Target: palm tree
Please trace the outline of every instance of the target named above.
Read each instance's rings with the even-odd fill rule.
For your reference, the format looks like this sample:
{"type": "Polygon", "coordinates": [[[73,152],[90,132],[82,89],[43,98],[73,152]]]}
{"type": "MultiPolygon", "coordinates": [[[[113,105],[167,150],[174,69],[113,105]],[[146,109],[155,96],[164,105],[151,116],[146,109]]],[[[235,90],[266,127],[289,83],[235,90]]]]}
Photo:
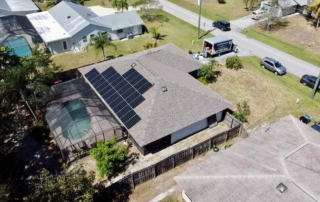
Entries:
{"type": "Polygon", "coordinates": [[[128,10],[129,4],[128,6],[127,0],[118,0],[116,6],[117,10],[123,12],[124,10],[128,10]]]}
{"type": "Polygon", "coordinates": [[[97,51],[101,49],[102,51],[104,61],[105,59],[105,47],[112,46],[116,51],[117,49],[116,45],[115,45],[111,42],[110,35],[106,33],[107,34],[103,34],[99,31],[97,34],[97,36],[92,38],[92,41],[90,43],[94,48],[97,51]]]}
{"type": "Polygon", "coordinates": [[[316,27],[318,30],[320,18],[320,0],[318,0],[316,1],[309,6],[308,9],[309,12],[315,12],[315,17],[317,20],[317,25],[316,27]]]}
{"type": "Polygon", "coordinates": [[[204,65],[201,69],[200,72],[201,70],[201,76],[207,81],[215,81],[217,77],[221,75],[221,72],[219,71],[214,71],[215,67],[216,69],[218,65],[218,63],[215,59],[211,59],[209,63],[204,65]]]}
{"type": "Polygon", "coordinates": [[[165,35],[163,35],[158,31],[160,27],[158,25],[157,27],[155,26],[151,27],[150,28],[150,33],[151,33],[153,38],[155,39],[155,43],[157,43],[157,40],[162,40],[165,35]]]}

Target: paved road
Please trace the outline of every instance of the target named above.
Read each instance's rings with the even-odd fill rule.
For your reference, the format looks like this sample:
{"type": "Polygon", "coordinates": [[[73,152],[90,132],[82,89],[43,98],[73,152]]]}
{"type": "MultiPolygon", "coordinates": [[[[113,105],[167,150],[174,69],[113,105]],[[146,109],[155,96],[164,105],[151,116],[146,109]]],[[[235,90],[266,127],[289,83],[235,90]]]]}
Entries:
{"type": "MultiPolygon", "coordinates": [[[[240,50],[249,52],[250,53],[261,58],[268,56],[273,58],[279,61],[286,67],[287,67],[287,71],[299,77],[305,74],[313,75],[318,76],[320,69],[314,65],[313,65],[274,48],[258,41],[248,37],[236,31],[224,32],[216,29],[212,31],[212,34],[216,35],[226,35],[233,39],[236,44],[240,47],[240,50]]],[[[160,2],[163,6],[163,10],[189,23],[193,25],[198,26],[198,15],[192,12],[174,4],[165,0],[160,0],[160,2]]],[[[201,28],[208,31],[204,28],[211,29],[212,20],[202,17],[201,20],[201,28]],[[205,28],[203,22],[205,22],[205,28]]],[[[236,27],[231,23],[232,29],[236,27]]]]}

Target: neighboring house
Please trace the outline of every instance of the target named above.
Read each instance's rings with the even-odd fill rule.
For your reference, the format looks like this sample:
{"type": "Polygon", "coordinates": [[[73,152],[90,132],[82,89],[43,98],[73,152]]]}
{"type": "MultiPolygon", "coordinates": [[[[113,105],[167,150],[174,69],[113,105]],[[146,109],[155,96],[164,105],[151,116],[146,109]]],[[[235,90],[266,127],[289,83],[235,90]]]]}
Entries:
{"type": "Polygon", "coordinates": [[[42,43],[42,39],[41,38],[36,31],[27,18],[28,17],[15,15],[9,15],[11,16],[6,16],[0,17],[0,47],[5,43],[8,38],[13,37],[23,37],[27,40],[29,45],[33,48],[36,43],[42,43]]]}
{"type": "MultiPolygon", "coordinates": [[[[296,12],[303,13],[305,8],[305,6],[309,5],[313,0],[278,0],[278,1],[280,7],[278,12],[278,16],[281,17],[281,16],[285,16],[296,13],[296,12]]],[[[270,11],[271,7],[269,2],[273,0],[267,0],[261,2],[261,10],[270,11]]]]}
{"type": "Polygon", "coordinates": [[[38,12],[40,9],[34,4],[32,0],[0,0],[0,17],[3,16],[16,15],[20,16],[24,16],[28,14],[38,12]]]}
{"type": "Polygon", "coordinates": [[[102,16],[100,17],[86,7],[81,5],[72,3],[70,2],[62,1],[48,11],[27,15],[28,18],[39,34],[53,55],[73,50],[73,51],[78,52],[84,50],[90,43],[91,38],[97,35],[97,32],[108,33],[113,41],[127,37],[127,34],[138,35],[142,34],[142,28],[143,22],[135,10],[112,15],[102,16]]]}
{"type": "Polygon", "coordinates": [[[182,195],[185,201],[200,202],[222,201],[227,202],[268,202],[272,201],[295,202],[309,202],[320,201],[320,133],[297,119],[290,115],[273,124],[242,141],[196,165],[174,178],[183,191],[182,195]]]}
{"type": "Polygon", "coordinates": [[[225,113],[232,104],[193,77],[199,76],[200,68],[204,65],[174,45],[170,44],[164,46],[144,51],[112,60],[90,65],[79,69],[84,78],[104,103],[113,113],[119,122],[127,129],[130,137],[143,155],[155,152],[179,141],[223,120],[225,113]]]}

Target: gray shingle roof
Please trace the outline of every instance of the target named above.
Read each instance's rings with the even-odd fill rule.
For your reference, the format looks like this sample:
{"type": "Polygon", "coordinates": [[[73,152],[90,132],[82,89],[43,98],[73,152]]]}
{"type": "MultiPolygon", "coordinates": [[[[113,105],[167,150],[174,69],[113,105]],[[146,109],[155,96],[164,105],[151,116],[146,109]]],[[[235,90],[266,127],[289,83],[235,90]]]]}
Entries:
{"type": "Polygon", "coordinates": [[[320,189],[318,185],[320,184],[320,133],[290,115],[273,124],[269,129],[260,131],[256,134],[234,145],[230,148],[209,158],[207,161],[200,163],[174,178],[185,191],[187,196],[194,202],[219,201],[247,201],[252,202],[259,201],[320,201],[320,189]],[[275,187],[282,182],[289,189],[281,194],[275,187]]]}
{"type": "Polygon", "coordinates": [[[6,10],[9,11],[14,11],[12,12],[19,11],[36,11],[40,9],[34,4],[32,0],[0,0],[0,9],[6,10]]]}
{"type": "Polygon", "coordinates": [[[142,95],[146,100],[134,109],[136,113],[140,116],[142,120],[132,127],[129,131],[139,145],[144,146],[156,140],[173,133],[185,127],[210,116],[232,106],[229,102],[213,91],[199,82],[187,73],[201,68],[202,64],[172,44],[137,53],[113,60],[81,68],[79,70],[83,75],[95,68],[101,73],[111,66],[117,70],[121,75],[130,69],[132,62],[136,64],[135,69],[150,82],[154,84],[152,88],[142,95]],[[162,92],[161,87],[166,86],[168,90],[167,92],[162,92]]]}
{"type": "Polygon", "coordinates": [[[92,18],[91,20],[98,23],[105,25],[105,26],[110,28],[113,30],[117,30],[125,28],[144,24],[142,20],[136,11],[127,11],[127,12],[115,14],[113,15],[108,15],[100,17],[92,18]]]}

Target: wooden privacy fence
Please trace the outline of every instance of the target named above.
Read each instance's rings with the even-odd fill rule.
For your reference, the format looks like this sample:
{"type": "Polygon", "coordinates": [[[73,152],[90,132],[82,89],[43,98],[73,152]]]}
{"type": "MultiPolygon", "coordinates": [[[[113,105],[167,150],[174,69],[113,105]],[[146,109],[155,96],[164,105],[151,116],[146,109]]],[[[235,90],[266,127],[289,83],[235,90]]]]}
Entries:
{"type": "Polygon", "coordinates": [[[231,128],[238,127],[236,126],[242,125],[242,122],[237,119],[232,115],[228,112],[227,112],[224,119],[224,122],[231,128]]]}
{"type": "Polygon", "coordinates": [[[240,133],[242,125],[241,124],[234,127],[229,130],[219,134],[216,136],[202,142],[192,147],[175,154],[157,163],[139,171],[133,173],[125,177],[119,181],[114,184],[128,184],[133,190],[137,186],[154,178],[178,166],[187,162],[213,148],[217,145],[226,142],[227,140],[236,136],[240,133]]]}

